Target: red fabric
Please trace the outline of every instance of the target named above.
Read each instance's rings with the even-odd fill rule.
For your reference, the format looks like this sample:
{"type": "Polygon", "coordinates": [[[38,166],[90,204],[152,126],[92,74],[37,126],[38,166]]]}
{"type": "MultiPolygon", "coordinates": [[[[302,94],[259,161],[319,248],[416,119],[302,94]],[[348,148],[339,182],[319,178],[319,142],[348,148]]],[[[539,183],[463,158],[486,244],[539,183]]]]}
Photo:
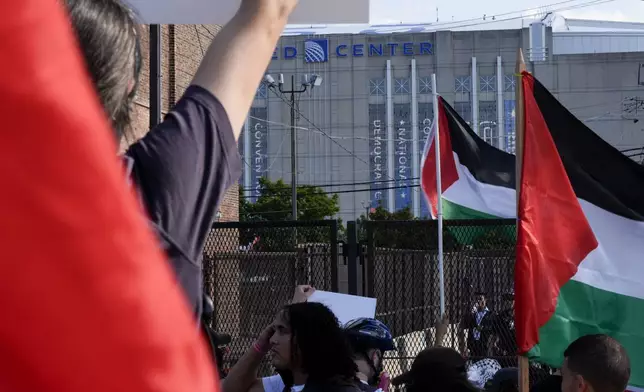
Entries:
{"type": "Polygon", "coordinates": [[[517,338],[519,353],[525,354],[539,342],[539,330],[554,314],[560,288],[574,276],[580,263],[598,244],[573,190],[555,144],[543,116],[540,108],[533,94],[534,76],[524,72],[523,77],[525,112],[525,132],[518,215],[519,219],[515,273],[515,310],[517,338]]]}
{"type": "Polygon", "coordinates": [[[216,391],[214,370],[195,324],[170,269],[158,248],[133,195],[128,191],[108,125],[91,87],[73,39],[72,31],[58,0],[2,0],[0,8],[4,18],[0,28],[0,117],[3,121],[0,148],[0,222],[0,277],[0,306],[2,313],[0,330],[0,391],[54,391],[81,392],[216,391]]]}
{"type": "MultiPolygon", "coordinates": [[[[449,126],[446,115],[442,97],[438,97],[439,126],[440,138],[441,183],[441,194],[459,179],[455,163],[451,141],[449,126]]],[[[434,139],[430,147],[421,170],[421,186],[426,197],[430,200],[433,217],[437,217],[437,209],[438,195],[436,183],[436,153],[434,139]]]]}

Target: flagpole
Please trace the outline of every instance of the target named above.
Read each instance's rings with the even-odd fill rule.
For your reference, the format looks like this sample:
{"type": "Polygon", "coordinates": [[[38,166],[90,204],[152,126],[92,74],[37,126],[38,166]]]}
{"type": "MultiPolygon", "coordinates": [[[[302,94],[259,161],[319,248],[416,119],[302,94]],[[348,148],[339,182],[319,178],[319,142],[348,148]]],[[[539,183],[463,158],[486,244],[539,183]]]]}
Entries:
{"type": "Polygon", "coordinates": [[[443,250],[443,225],[441,173],[440,147],[439,116],[439,108],[438,101],[439,97],[437,90],[436,74],[432,74],[433,111],[434,113],[434,139],[436,167],[437,197],[437,212],[438,234],[438,258],[439,280],[440,315],[442,320],[445,314],[445,298],[444,275],[443,250]]]}
{"type": "MultiPolygon", "coordinates": [[[[526,67],[522,50],[520,47],[517,54],[516,71],[515,102],[515,139],[516,163],[515,167],[516,191],[516,204],[517,208],[516,212],[517,220],[516,226],[518,235],[519,223],[519,206],[522,168],[523,162],[523,153],[525,129],[525,121],[524,92],[522,81],[522,72],[526,71],[526,67]]],[[[523,355],[518,355],[519,373],[519,392],[529,392],[530,385],[529,380],[529,361],[527,356],[523,355]]]]}

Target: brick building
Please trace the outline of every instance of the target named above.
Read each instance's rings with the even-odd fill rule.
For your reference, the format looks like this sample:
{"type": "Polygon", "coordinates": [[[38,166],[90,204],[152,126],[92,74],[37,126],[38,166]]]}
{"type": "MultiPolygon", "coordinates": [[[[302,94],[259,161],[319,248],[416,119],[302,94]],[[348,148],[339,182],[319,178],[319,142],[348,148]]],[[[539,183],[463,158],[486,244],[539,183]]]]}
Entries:
{"type": "MultiPolygon", "coordinates": [[[[162,33],[161,75],[162,83],[162,114],[166,113],[182,95],[192,79],[208,46],[220,27],[216,25],[163,25],[161,29],[162,33]]],[[[135,105],[133,117],[133,133],[137,138],[143,136],[149,128],[149,25],[142,25],[141,30],[141,36],[143,55],[143,64],[140,83],[135,101],[135,105]]],[[[220,208],[222,221],[237,221],[239,216],[238,184],[235,184],[227,193],[220,208]]]]}

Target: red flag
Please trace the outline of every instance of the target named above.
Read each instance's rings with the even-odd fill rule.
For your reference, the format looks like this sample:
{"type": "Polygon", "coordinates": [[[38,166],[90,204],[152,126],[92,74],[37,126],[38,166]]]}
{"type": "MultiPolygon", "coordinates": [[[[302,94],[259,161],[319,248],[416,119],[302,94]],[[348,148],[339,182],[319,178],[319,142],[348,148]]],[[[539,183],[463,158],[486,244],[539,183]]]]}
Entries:
{"type": "Polygon", "coordinates": [[[519,221],[515,272],[516,302],[515,312],[517,341],[520,353],[526,353],[539,342],[539,330],[554,314],[561,287],[575,275],[578,266],[587,254],[597,247],[597,241],[580,205],[565,169],[547,123],[534,95],[534,77],[524,71],[523,81],[525,110],[525,131],[518,214],[519,221]]]}
{"type": "Polygon", "coordinates": [[[127,190],[123,172],[116,157],[116,147],[75,45],[71,27],[58,0],[3,0],[1,9],[4,19],[0,27],[0,91],[0,116],[3,120],[0,158],[2,191],[0,195],[0,246],[2,250],[0,296],[0,307],[3,313],[0,325],[0,391],[53,391],[80,392],[215,391],[214,370],[194,322],[168,265],[156,244],[133,195],[127,190]]]}

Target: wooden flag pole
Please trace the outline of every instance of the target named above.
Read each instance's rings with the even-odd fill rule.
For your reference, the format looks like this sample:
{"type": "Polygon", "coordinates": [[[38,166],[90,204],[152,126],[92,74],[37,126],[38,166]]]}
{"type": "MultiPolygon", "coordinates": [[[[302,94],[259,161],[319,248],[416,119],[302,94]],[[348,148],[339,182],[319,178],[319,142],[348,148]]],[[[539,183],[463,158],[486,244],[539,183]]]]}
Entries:
{"type": "MultiPolygon", "coordinates": [[[[516,180],[517,232],[519,227],[519,207],[521,179],[523,160],[523,152],[525,132],[525,124],[524,91],[522,81],[522,72],[526,71],[526,65],[524,59],[523,53],[520,47],[517,54],[516,69],[515,104],[515,142],[516,164],[516,180]]],[[[529,361],[526,355],[518,355],[519,375],[519,392],[529,392],[530,385],[529,380],[529,361]]]]}

